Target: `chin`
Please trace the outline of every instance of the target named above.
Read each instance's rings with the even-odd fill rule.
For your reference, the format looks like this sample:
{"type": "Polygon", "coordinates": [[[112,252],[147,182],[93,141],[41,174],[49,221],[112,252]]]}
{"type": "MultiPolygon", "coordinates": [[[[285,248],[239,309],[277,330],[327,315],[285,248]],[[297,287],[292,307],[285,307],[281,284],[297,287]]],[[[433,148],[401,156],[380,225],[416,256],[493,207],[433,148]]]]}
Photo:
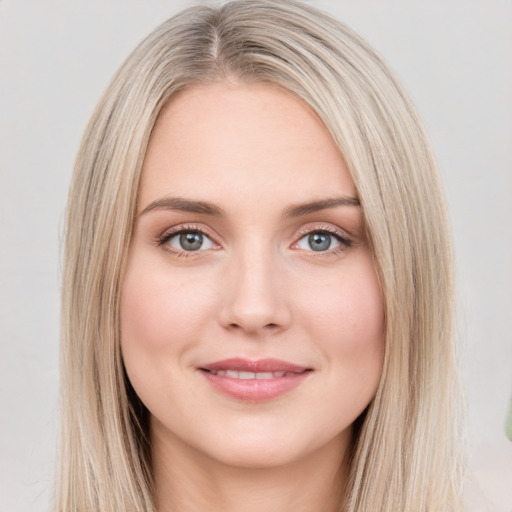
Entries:
{"type": "Polygon", "coordinates": [[[288,466],[303,460],[309,460],[317,454],[329,454],[343,453],[352,435],[350,427],[341,432],[329,432],[328,427],[324,431],[324,435],[318,435],[318,431],[301,424],[295,426],[289,422],[283,425],[268,424],[255,422],[251,425],[244,422],[240,429],[224,430],[217,435],[210,431],[214,435],[205,437],[202,445],[195,448],[203,453],[211,460],[226,466],[250,469],[268,469],[288,466]]]}

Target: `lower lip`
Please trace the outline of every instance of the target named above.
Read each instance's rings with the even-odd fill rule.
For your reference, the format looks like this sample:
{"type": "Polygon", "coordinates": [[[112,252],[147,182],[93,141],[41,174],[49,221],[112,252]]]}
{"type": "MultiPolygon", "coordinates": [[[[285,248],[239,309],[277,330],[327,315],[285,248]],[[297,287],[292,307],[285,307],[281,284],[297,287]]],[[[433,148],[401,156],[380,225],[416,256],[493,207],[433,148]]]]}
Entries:
{"type": "Polygon", "coordinates": [[[255,402],[269,400],[280,396],[297,387],[310,375],[311,371],[270,379],[240,379],[216,375],[207,371],[200,371],[209,383],[217,390],[226,395],[239,400],[255,402]]]}

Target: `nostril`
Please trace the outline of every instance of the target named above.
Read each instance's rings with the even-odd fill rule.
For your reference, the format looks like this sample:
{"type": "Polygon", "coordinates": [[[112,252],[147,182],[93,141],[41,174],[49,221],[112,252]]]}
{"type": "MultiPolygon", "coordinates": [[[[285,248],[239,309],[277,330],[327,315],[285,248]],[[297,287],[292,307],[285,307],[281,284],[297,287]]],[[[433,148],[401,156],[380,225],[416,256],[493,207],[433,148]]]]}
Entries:
{"type": "Polygon", "coordinates": [[[234,332],[248,332],[246,333],[264,332],[268,334],[277,332],[287,328],[291,320],[291,315],[285,300],[273,293],[271,297],[260,297],[256,294],[241,294],[228,297],[219,312],[219,321],[223,327],[234,332]]]}
{"type": "MultiPolygon", "coordinates": [[[[235,330],[240,329],[247,330],[249,329],[238,323],[234,322],[229,324],[228,324],[227,328],[231,330],[235,330]]],[[[269,323],[265,325],[263,325],[263,329],[266,330],[275,330],[280,328],[278,323],[269,323]]]]}

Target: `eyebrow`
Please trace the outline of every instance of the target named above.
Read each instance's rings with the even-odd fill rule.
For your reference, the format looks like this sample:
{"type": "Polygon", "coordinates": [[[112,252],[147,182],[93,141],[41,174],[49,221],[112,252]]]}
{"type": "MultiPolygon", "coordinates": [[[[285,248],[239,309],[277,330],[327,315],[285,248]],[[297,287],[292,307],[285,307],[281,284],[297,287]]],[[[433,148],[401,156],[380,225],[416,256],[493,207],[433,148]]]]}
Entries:
{"type": "Polygon", "coordinates": [[[284,216],[289,217],[296,217],[339,206],[345,206],[360,207],[360,201],[354,197],[343,196],[341,197],[329,198],[296,205],[292,205],[285,209],[284,216]]]}
{"type": "Polygon", "coordinates": [[[163,197],[152,202],[138,215],[141,216],[150,211],[158,209],[168,209],[209,215],[214,216],[224,216],[225,214],[224,210],[218,206],[212,203],[204,201],[190,200],[179,197],[163,197]]]}
{"type": "MultiPolygon", "coordinates": [[[[225,216],[225,211],[220,207],[213,203],[205,201],[191,200],[179,197],[163,197],[152,202],[138,215],[141,216],[153,210],[167,209],[209,215],[217,217],[225,216]]],[[[284,217],[298,217],[326,209],[333,208],[339,206],[346,206],[359,207],[360,203],[358,199],[354,197],[342,196],[340,197],[331,198],[292,205],[284,210],[284,217]]]]}

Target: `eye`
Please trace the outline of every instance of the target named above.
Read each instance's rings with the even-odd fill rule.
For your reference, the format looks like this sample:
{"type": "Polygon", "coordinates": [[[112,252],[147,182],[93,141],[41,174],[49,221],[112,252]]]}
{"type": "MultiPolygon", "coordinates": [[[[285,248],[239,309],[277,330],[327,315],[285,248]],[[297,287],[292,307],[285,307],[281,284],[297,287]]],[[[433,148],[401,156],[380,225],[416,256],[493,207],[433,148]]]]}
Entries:
{"type": "Polygon", "coordinates": [[[192,231],[181,231],[173,234],[166,239],[165,243],[176,249],[183,251],[190,252],[209,249],[216,247],[213,241],[204,233],[197,231],[192,231]]]}
{"type": "Polygon", "coordinates": [[[316,252],[323,252],[337,248],[343,245],[349,246],[350,242],[339,235],[323,230],[316,230],[318,231],[313,231],[301,237],[296,244],[299,249],[315,251],[316,252]]]}

